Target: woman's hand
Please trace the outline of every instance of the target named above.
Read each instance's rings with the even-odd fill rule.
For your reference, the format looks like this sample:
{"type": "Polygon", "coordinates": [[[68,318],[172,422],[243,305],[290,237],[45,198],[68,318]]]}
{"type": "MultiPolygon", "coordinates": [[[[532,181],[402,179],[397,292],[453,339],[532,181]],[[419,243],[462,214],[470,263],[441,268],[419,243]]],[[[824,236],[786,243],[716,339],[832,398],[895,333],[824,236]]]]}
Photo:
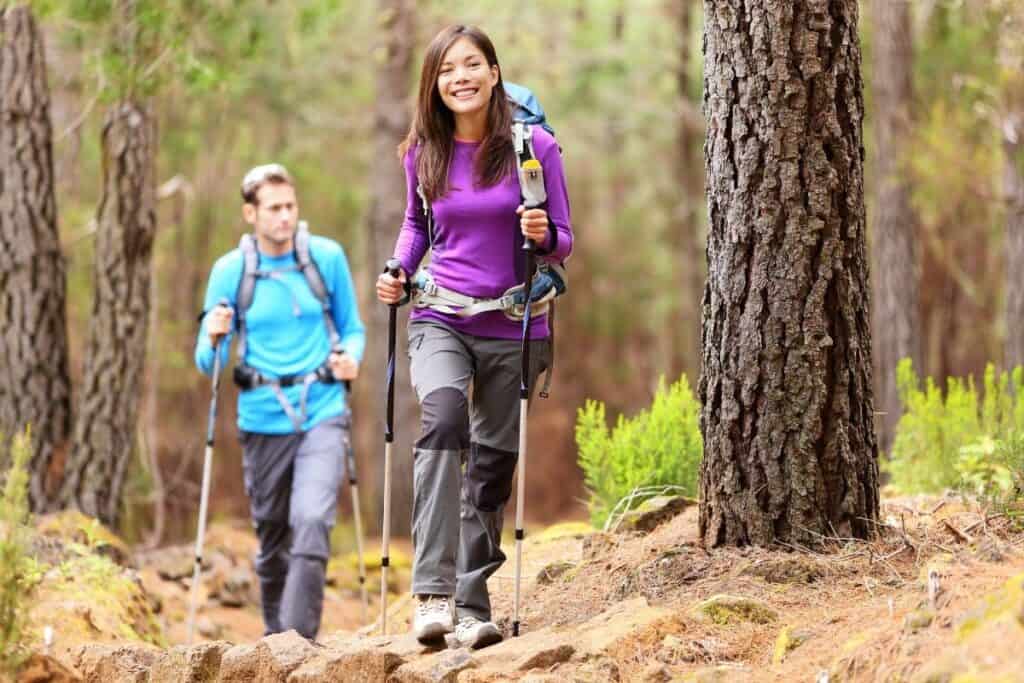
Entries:
{"type": "Polygon", "coordinates": [[[538,208],[528,209],[521,205],[517,209],[517,213],[520,217],[520,223],[522,234],[539,246],[544,244],[548,235],[549,225],[546,211],[538,208]]]}
{"type": "Polygon", "coordinates": [[[399,268],[399,277],[395,278],[385,271],[378,276],[376,283],[376,290],[378,299],[382,302],[389,305],[396,304],[404,297],[404,284],[407,279],[405,271],[399,268]]]}

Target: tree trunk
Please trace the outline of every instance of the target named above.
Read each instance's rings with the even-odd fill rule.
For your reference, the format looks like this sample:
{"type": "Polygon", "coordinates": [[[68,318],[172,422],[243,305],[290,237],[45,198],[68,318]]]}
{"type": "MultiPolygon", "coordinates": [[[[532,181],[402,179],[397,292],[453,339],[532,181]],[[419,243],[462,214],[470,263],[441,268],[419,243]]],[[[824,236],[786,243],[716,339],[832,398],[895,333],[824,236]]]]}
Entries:
{"type": "MultiPolygon", "coordinates": [[[[409,130],[412,53],[414,43],[414,6],[410,0],[381,0],[378,5],[383,47],[377,66],[377,87],[374,114],[374,159],[371,174],[372,201],[370,208],[366,257],[372,278],[366,290],[370,296],[364,307],[368,324],[369,344],[361,373],[366,380],[363,388],[364,404],[375,419],[362,419],[363,424],[374,428],[364,437],[360,451],[368,455],[379,485],[375,487],[378,510],[383,509],[383,462],[384,386],[386,343],[388,331],[388,308],[375,299],[373,283],[391,253],[404,217],[406,192],[403,166],[396,157],[397,146],[409,130]]],[[[419,411],[409,377],[406,349],[405,325],[400,322],[397,336],[395,390],[395,433],[391,505],[392,533],[397,536],[409,536],[412,513],[412,443],[419,424],[419,411]]],[[[405,320],[406,308],[399,317],[405,320]]]]}
{"type": "Polygon", "coordinates": [[[873,430],[868,269],[863,196],[862,93],[857,0],[705,0],[705,116],[708,128],[705,156],[708,176],[709,229],[708,246],[709,274],[703,301],[703,375],[700,386],[705,456],[701,468],[700,530],[705,546],[813,542],[822,536],[867,537],[879,510],[877,449],[873,430]]]}
{"type": "Polygon", "coordinates": [[[1004,192],[1007,198],[1006,247],[1006,334],[1005,357],[1006,367],[1011,369],[1024,363],[1024,275],[1024,196],[1024,107],[1008,114],[1004,124],[1004,192]]]}
{"type": "Polygon", "coordinates": [[[33,511],[41,510],[47,498],[47,478],[51,465],[59,468],[67,449],[70,430],[70,386],[67,345],[65,260],[60,248],[55,197],[49,94],[42,37],[29,6],[15,6],[0,10],[0,359],[0,434],[8,437],[31,424],[33,443],[29,497],[33,511]]]}
{"type": "Polygon", "coordinates": [[[672,235],[674,258],[679,264],[679,288],[672,288],[676,299],[675,313],[670,335],[673,341],[669,362],[670,378],[673,382],[682,373],[686,373],[692,384],[700,372],[700,299],[705,277],[703,252],[704,242],[702,227],[704,172],[700,157],[700,142],[704,134],[703,124],[697,106],[690,100],[693,47],[691,42],[693,25],[697,9],[697,0],[673,0],[676,9],[679,29],[679,57],[677,79],[679,110],[676,150],[676,174],[681,186],[672,235]]]}
{"type": "Polygon", "coordinates": [[[110,525],[117,524],[125,471],[133,452],[143,376],[150,302],[151,256],[156,227],[155,204],[155,157],[157,145],[155,125],[148,108],[126,99],[109,111],[102,132],[103,168],[103,191],[99,207],[94,273],[95,291],[74,443],[61,494],[61,506],[72,505],[110,525]]]}
{"type": "Polygon", "coordinates": [[[890,449],[901,410],[896,378],[897,363],[908,356],[918,371],[922,370],[916,255],[914,237],[917,220],[910,201],[908,150],[911,134],[912,80],[912,51],[910,6],[908,2],[888,0],[872,0],[871,6],[874,23],[874,58],[872,83],[874,95],[875,141],[875,204],[871,229],[872,262],[874,281],[873,332],[876,341],[875,366],[879,408],[882,413],[879,423],[879,448],[884,453],[890,449]]]}

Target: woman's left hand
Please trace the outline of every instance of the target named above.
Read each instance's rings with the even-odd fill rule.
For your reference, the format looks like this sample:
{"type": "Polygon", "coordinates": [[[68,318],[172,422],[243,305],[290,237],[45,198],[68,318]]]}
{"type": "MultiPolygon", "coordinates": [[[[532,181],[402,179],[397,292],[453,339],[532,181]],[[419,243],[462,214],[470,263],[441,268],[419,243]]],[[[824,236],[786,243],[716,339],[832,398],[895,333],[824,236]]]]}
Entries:
{"type": "Polygon", "coordinates": [[[545,241],[548,235],[549,225],[546,211],[538,208],[528,209],[521,205],[517,208],[517,213],[520,217],[520,222],[522,234],[527,238],[531,240],[537,245],[542,245],[545,241]]]}

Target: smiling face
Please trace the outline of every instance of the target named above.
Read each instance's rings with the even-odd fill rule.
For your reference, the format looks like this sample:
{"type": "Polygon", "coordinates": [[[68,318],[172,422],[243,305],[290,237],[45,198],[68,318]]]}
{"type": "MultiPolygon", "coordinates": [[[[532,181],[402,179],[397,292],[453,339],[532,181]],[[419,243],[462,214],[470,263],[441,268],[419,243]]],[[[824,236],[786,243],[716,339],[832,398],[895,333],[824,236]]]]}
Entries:
{"type": "Polygon", "coordinates": [[[485,117],[491,98],[493,88],[498,83],[499,73],[498,66],[489,64],[482,50],[468,37],[460,37],[444,54],[437,81],[438,92],[445,106],[452,111],[456,119],[467,118],[485,117]]]}

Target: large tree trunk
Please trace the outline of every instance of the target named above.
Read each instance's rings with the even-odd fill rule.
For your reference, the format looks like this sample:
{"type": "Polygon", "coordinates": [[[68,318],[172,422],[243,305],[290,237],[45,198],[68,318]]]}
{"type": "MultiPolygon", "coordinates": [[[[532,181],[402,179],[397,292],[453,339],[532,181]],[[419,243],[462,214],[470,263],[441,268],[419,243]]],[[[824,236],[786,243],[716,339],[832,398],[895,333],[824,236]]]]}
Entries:
{"type": "Polygon", "coordinates": [[[94,273],[95,289],[84,372],[72,452],[61,493],[60,506],[72,505],[110,525],[116,525],[120,508],[124,476],[134,448],[146,348],[150,300],[151,256],[156,227],[155,204],[155,157],[157,144],[154,120],[146,107],[126,99],[109,111],[102,132],[103,168],[103,191],[99,207],[94,273]]]}
{"type": "MultiPolygon", "coordinates": [[[[405,211],[405,178],[403,168],[396,156],[396,147],[409,130],[412,53],[414,42],[414,6],[410,0],[381,0],[378,5],[383,43],[380,59],[377,64],[377,87],[374,114],[374,162],[371,174],[372,201],[370,210],[366,256],[372,277],[366,290],[369,296],[364,307],[368,321],[369,344],[361,376],[366,378],[364,395],[375,419],[364,419],[363,424],[373,426],[373,432],[362,439],[362,452],[369,455],[380,484],[383,480],[383,458],[384,390],[383,383],[389,310],[375,299],[373,284],[385,261],[390,258],[405,211]]],[[[395,389],[395,433],[391,505],[392,533],[399,536],[409,536],[412,513],[412,446],[414,435],[418,430],[418,407],[409,377],[404,326],[400,323],[397,337],[395,389]]],[[[383,484],[376,486],[378,510],[383,506],[383,484]]]]}
{"type": "Polygon", "coordinates": [[[703,299],[703,375],[700,387],[705,456],[701,468],[700,530],[705,546],[813,542],[822,535],[867,537],[878,514],[878,463],[873,426],[868,272],[863,195],[862,96],[857,0],[705,0],[705,114],[709,131],[705,151],[708,179],[709,226],[708,249],[709,275],[703,299]]]}
{"type": "Polygon", "coordinates": [[[33,445],[30,503],[35,512],[43,508],[47,497],[47,475],[52,463],[59,467],[67,448],[70,429],[70,393],[65,306],[65,263],[59,242],[54,185],[50,101],[42,37],[29,6],[13,6],[0,10],[0,360],[0,435],[9,436],[31,424],[33,445]]]}
{"type": "Polygon", "coordinates": [[[890,449],[901,410],[896,378],[897,363],[904,358],[911,358],[916,369],[921,370],[921,336],[917,290],[918,273],[914,239],[917,222],[910,200],[909,168],[907,162],[911,135],[912,79],[912,51],[910,5],[907,1],[872,0],[871,6],[874,23],[874,49],[872,85],[874,94],[875,172],[875,204],[871,229],[872,264],[874,280],[873,333],[876,341],[875,364],[879,408],[882,413],[879,423],[879,446],[883,453],[890,449]]]}

